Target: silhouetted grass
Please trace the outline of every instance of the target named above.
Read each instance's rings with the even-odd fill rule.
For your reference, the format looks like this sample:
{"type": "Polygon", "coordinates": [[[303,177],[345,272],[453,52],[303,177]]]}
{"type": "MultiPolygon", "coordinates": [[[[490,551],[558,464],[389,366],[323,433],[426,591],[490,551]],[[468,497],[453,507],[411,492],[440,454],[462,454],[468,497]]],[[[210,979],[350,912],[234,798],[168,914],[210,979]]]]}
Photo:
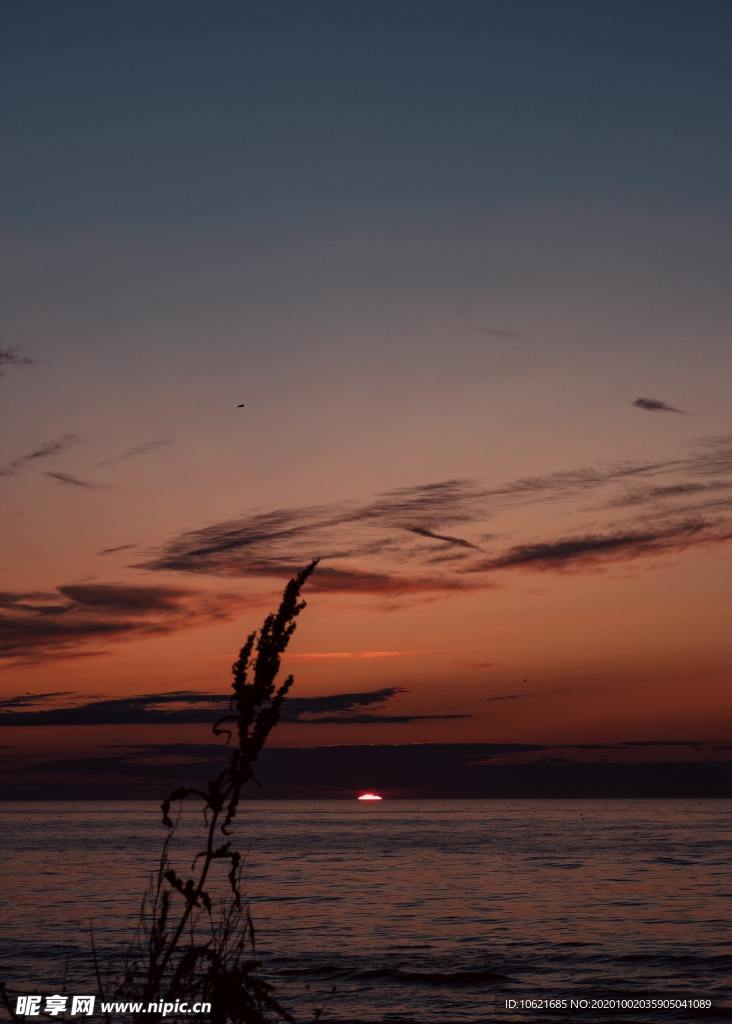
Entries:
{"type": "MultiPolygon", "coordinates": [[[[227,767],[201,787],[175,789],[161,804],[162,822],[167,831],[155,876],[142,903],[137,935],[128,952],[119,979],[103,981],[94,949],[99,999],[160,1004],[161,1010],[133,1015],[132,1020],[151,1024],[163,1018],[162,1004],[209,1002],[212,1010],[198,1018],[214,1024],[256,1024],[294,1020],[277,1000],[270,985],[259,974],[254,927],[242,891],[242,858],[231,834],[243,785],[255,780],[254,767],[258,756],[279,718],[284,700],[294,681],[291,674],[279,684],[280,662],[296,627],[296,619],[306,604],[299,599],[302,588],[318,563],[316,559],[287,583],[279,609],[266,618],[261,628],[248,636],[232,669],[232,712],[213,725],[215,735],[225,735],[233,750],[227,767]],[[171,864],[171,854],[182,833],[181,804],[194,800],[202,813],[204,832],[203,846],[193,859],[188,877],[181,876],[171,864]],[[178,814],[175,822],[171,814],[177,806],[178,814]],[[215,891],[223,882],[224,894],[215,891]]],[[[195,1022],[193,1014],[167,1011],[164,1020],[195,1022]]],[[[17,1019],[3,986],[0,995],[13,1019],[17,1019]]],[[[108,872],[113,883],[115,864],[99,864],[99,872],[108,872]]]]}

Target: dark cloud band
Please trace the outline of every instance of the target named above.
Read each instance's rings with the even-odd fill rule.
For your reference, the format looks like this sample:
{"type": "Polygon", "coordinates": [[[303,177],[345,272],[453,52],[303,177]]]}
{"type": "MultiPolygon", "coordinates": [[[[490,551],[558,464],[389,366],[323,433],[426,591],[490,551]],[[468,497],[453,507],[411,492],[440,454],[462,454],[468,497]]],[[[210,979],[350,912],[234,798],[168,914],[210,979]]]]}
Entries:
{"type": "MultiPolygon", "coordinates": [[[[19,695],[0,700],[0,726],[142,725],[155,724],[211,724],[227,713],[230,707],[230,696],[200,691],[176,691],[112,699],[84,699],[77,695],[61,692],[19,695]]],[[[455,713],[423,715],[373,713],[372,708],[382,706],[406,691],[396,686],[371,691],[353,692],[312,697],[289,697],[283,708],[282,722],[305,724],[402,724],[420,720],[464,718],[469,716],[455,713]]]]}
{"type": "Polygon", "coordinates": [[[109,641],[164,635],[185,628],[229,617],[246,602],[241,595],[214,594],[187,588],[152,585],[93,584],[67,584],[49,592],[0,592],[0,658],[33,663],[52,657],[78,655],[100,649],[109,641]]]}

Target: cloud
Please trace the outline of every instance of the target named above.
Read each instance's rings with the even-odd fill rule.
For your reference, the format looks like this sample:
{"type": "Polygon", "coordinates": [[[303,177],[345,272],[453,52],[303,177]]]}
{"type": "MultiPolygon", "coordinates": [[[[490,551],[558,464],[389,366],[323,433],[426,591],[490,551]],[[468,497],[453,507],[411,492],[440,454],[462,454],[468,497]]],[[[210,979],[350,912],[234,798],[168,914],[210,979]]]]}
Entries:
{"type": "Polygon", "coordinates": [[[625,507],[637,505],[648,505],[658,501],[663,501],[691,495],[699,495],[732,489],[732,483],[725,482],[698,483],[689,482],[634,489],[614,499],[609,503],[608,507],[625,507]]]}
{"type": "Polygon", "coordinates": [[[66,450],[73,445],[79,442],[78,436],[73,434],[66,434],[55,440],[46,442],[30,452],[17,458],[0,470],[0,476],[11,476],[37,461],[53,457],[66,450]]]}
{"type": "Polygon", "coordinates": [[[0,711],[9,711],[13,712],[15,708],[24,711],[40,703],[47,702],[52,699],[62,697],[68,697],[73,695],[73,691],[47,691],[38,693],[26,693],[6,698],[0,698],[0,711]]]}
{"type": "MultiPolygon", "coordinates": [[[[462,591],[485,589],[486,584],[480,583],[473,585],[462,580],[445,576],[420,576],[383,572],[374,572],[352,569],[339,569],[320,564],[316,575],[312,579],[311,590],[315,592],[332,593],[348,593],[358,595],[388,597],[400,597],[439,594],[445,595],[462,591]]],[[[284,572],[280,567],[276,576],[290,575],[295,571],[298,563],[294,563],[284,572]]]]}
{"type": "MultiPolygon", "coordinates": [[[[265,748],[257,762],[257,777],[262,786],[245,790],[244,798],[353,798],[366,784],[389,797],[456,798],[535,797],[726,797],[732,785],[732,762],[723,758],[705,761],[716,749],[708,743],[702,751],[671,742],[672,756],[655,745],[635,747],[632,752],[598,744],[598,752],[615,750],[612,760],[594,756],[594,744],[572,748],[530,744],[405,744],[393,743],[265,748]]],[[[119,746],[104,753],[31,762],[0,777],[8,780],[0,798],[66,799],[84,797],[159,800],[159,794],[174,786],[195,785],[219,768],[230,753],[224,745],[180,743],[119,746]]]]}
{"type": "Polygon", "coordinates": [[[575,692],[574,688],[565,687],[546,690],[522,691],[507,694],[497,695],[485,698],[485,702],[492,703],[537,698],[575,692]]]}
{"type": "Polygon", "coordinates": [[[162,447],[168,446],[172,443],[172,439],[163,439],[161,440],[153,440],[135,445],[118,454],[96,464],[97,468],[107,466],[138,457],[146,455],[162,447]]]}
{"type": "Polygon", "coordinates": [[[414,650],[373,650],[313,652],[288,655],[289,660],[297,662],[347,660],[377,660],[427,655],[436,653],[435,649],[418,649],[414,650]]]}
{"type": "Polygon", "coordinates": [[[181,601],[191,595],[191,591],[167,587],[144,585],[131,585],[88,583],[61,585],[58,592],[78,607],[103,612],[121,612],[128,615],[142,615],[152,612],[162,612],[177,611],[180,607],[181,601]]]}
{"type": "Polygon", "coordinates": [[[17,347],[12,346],[7,348],[0,348],[0,377],[5,375],[3,368],[8,366],[35,365],[36,361],[32,358],[26,355],[17,347]]]}
{"type": "Polygon", "coordinates": [[[0,658],[28,664],[64,656],[68,657],[97,652],[107,642],[164,635],[196,625],[228,618],[245,603],[240,595],[214,594],[191,589],[154,585],[124,585],[114,583],[66,584],[50,592],[0,592],[0,658]]]}
{"type": "Polygon", "coordinates": [[[133,549],[138,545],[127,543],[102,549],[96,553],[99,556],[105,556],[124,551],[133,549]]]}
{"type": "Polygon", "coordinates": [[[59,472],[52,472],[48,471],[44,474],[50,478],[54,479],[59,484],[75,488],[88,489],[100,489],[102,485],[82,480],[70,474],[59,472]]]}
{"type": "Polygon", "coordinates": [[[427,715],[413,714],[376,714],[362,709],[383,705],[395,697],[409,691],[400,687],[386,687],[379,690],[328,695],[323,697],[301,698],[288,698],[284,706],[283,721],[305,724],[403,724],[415,721],[432,720],[440,720],[471,717],[469,715],[449,713],[427,715]]]}
{"type": "Polygon", "coordinates": [[[691,458],[687,460],[682,464],[684,468],[696,475],[700,474],[714,476],[732,473],[732,434],[723,434],[699,439],[694,444],[694,452],[691,458]]]}
{"type": "Polygon", "coordinates": [[[419,527],[435,530],[440,529],[444,523],[451,524],[472,522],[479,516],[481,505],[487,495],[484,486],[477,480],[458,478],[395,489],[382,493],[370,502],[361,505],[344,514],[344,522],[373,522],[385,524],[392,528],[412,529],[419,527]]]}
{"type": "Polygon", "coordinates": [[[290,508],[254,513],[182,533],[166,543],[158,553],[137,567],[155,571],[172,571],[227,576],[261,576],[281,579],[316,555],[323,560],[312,582],[313,590],[389,597],[450,592],[478,587],[456,576],[432,573],[396,571],[399,561],[424,561],[424,544],[406,542],[398,536],[405,531],[415,537],[427,537],[465,550],[478,546],[440,531],[441,524],[467,523],[476,518],[479,490],[472,481],[449,480],[389,491],[367,502],[290,508]],[[391,569],[361,567],[358,560],[390,559],[391,569]]]}
{"type": "Polygon", "coordinates": [[[591,568],[601,561],[662,554],[701,543],[724,541],[732,528],[729,517],[730,502],[722,492],[732,489],[732,435],[722,435],[697,441],[678,458],[581,467],[494,483],[480,478],[456,478],[393,489],[367,499],[248,512],[174,535],[133,567],[154,572],[172,572],[219,577],[284,579],[316,555],[322,559],[312,584],[313,591],[407,602],[480,590],[496,585],[488,574],[522,564],[546,568],[572,564],[575,569],[591,568]],[[515,511],[551,503],[564,506],[567,536],[513,545],[487,558],[488,545],[515,530],[515,511]],[[587,511],[580,502],[598,497],[601,521],[571,523],[587,511]],[[618,522],[609,519],[608,508],[632,509],[633,520],[618,522]],[[498,518],[510,516],[504,530],[494,528],[498,518]]]}
{"type": "MultiPolygon", "coordinates": [[[[0,726],[192,724],[211,724],[229,712],[231,705],[230,695],[186,690],[109,699],[88,699],[66,692],[29,694],[8,698],[0,703],[0,726]]],[[[469,716],[454,713],[423,715],[372,713],[369,709],[382,706],[406,690],[396,687],[389,687],[376,690],[335,694],[312,697],[288,697],[283,707],[282,721],[292,724],[401,724],[422,720],[465,718],[469,716]]]]}
{"type": "Polygon", "coordinates": [[[435,540],[445,543],[473,550],[481,550],[478,546],[464,539],[448,535],[436,533],[424,527],[406,527],[407,531],[416,535],[435,540]]]}
{"type": "Polygon", "coordinates": [[[205,527],[183,533],[167,543],[156,557],[140,567],[154,570],[237,575],[237,568],[248,569],[257,556],[260,568],[254,570],[257,575],[279,575],[283,570],[286,556],[281,544],[291,542],[322,527],[317,509],[297,509],[277,510],[267,513],[256,513],[233,520],[227,520],[205,527]],[[274,553],[281,565],[275,566],[271,560],[274,553]],[[269,556],[268,561],[261,557],[265,550],[269,556]]]}
{"type": "Polygon", "coordinates": [[[516,545],[503,554],[473,569],[477,571],[526,568],[536,571],[561,570],[584,568],[603,562],[651,556],[684,550],[697,544],[708,542],[712,537],[709,533],[709,524],[701,522],[688,522],[678,524],[667,529],[619,532],[571,537],[558,540],[516,545]]]}
{"type": "Polygon", "coordinates": [[[685,411],[675,407],[663,401],[651,398],[640,397],[634,400],[631,404],[636,407],[643,410],[653,412],[661,412],[688,415],[685,411]]]}
{"type": "MultiPolygon", "coordinates": [[[[64,702],[53,701],[50,694],[45,703],[51,706],[16,709],[0,706],[0,725],[24,726],[73,725],[125,725],[212,722],[225,713],[230,704],[229,697],[190,691],[167,692],[113,699],[84,699],[78,694],[69,694],[64,702]]],[[[42,703],[40,695],[36,695],[38,703],[42,703]]]]}
{"type": "Polygon", "coordinates": [[[333,561],[378,556],[404,557],[406,546],[385,536],[376,540],[362,539],[349,544],[346,537],[351,528],[366,523],[382,531],[383,525],[378,523],[374,507],[370,505],[360,509],[312,508],[273,511],[226,521],[182,534],[166,544],[158,555],[135,566],[150,571],[179,572],[220,576],[250,576],[267,577],[279,580],[291,575],[310,559],[317,556],[323,560],[311,583],[311,591],[395,597],[476,589],[477,585],[452,577],[367,569],[351,564],[342,566],[332,565],[333,561]],[[345,543],[339,543],[334,531],[343,534],[345,543]]]}

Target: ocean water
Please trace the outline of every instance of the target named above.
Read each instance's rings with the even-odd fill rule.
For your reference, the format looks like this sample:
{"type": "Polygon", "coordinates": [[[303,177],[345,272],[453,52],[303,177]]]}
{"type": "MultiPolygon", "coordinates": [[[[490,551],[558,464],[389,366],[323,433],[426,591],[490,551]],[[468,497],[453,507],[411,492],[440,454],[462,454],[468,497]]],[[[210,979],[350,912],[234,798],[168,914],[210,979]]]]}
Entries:
{"type": "MultiPolygon", "coordinates": [[[[323,1020],[332,1024],[383,1022],[462,1024],[497,1021],[648,1021],[730,1019],[732,962],[732,801],[397,801],[365,805],[352,801],[245,802],[237,820],[237,840],[247,852],[247,890],[257,931],[258,951],[283,1003],[302,1021],[313,1020],[313,1008],[325,1005],[323,1020]],[[522,1007],[521,1000],[639,998],[711,999],[713,1009],[617,1010],[522,1007]]],[[[89,926],[102,962],[123,948],[135,927],[140,900],[165,835],[156,806],[148,803],[77,803],[0,804],[1,884],[0,976],[14,989],[88,991],[92,972],[89,926]]],[[[181,868],[197,846],[189,845],[180,857],[181,868]]]]}

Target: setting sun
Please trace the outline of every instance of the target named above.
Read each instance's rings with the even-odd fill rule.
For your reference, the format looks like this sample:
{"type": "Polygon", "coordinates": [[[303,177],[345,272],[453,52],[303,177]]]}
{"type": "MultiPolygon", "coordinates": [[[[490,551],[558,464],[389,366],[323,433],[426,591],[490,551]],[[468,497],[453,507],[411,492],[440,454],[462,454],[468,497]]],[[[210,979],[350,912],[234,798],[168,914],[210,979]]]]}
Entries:
{"type": "Polygon", "coordinates": [[[382,796],[372,792],[367,792],[358,796],[357,800],[367,802],[380,801],[382,800],[382,796]]]}

